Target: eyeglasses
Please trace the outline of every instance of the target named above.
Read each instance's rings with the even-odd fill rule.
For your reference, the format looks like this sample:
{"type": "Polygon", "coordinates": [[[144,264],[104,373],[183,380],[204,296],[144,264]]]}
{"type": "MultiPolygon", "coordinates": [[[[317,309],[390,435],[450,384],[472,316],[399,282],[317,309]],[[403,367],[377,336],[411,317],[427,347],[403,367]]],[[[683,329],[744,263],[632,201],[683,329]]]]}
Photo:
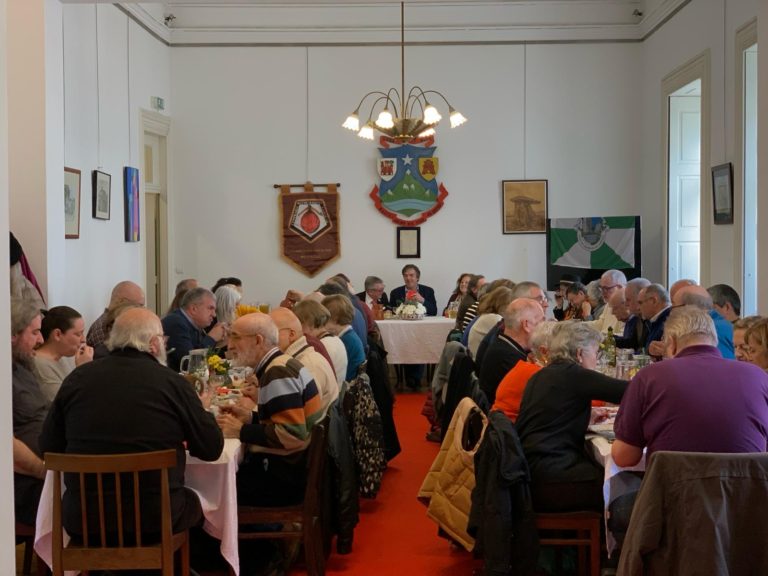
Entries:
{"type": "Polygon", "coordinates": [[[258,335],[256,334],[241,334],[233,332],[229,334],[229,340],[232,341],[238,341],[244,338],[254,337],[258,335]]]}
{"type": "Polygon", "coordinates": [[[620,285],[602,286],[603,285],[599,286],[600,291],[605,292],[609,291],[616,288],[620,287],[620,285]]]}

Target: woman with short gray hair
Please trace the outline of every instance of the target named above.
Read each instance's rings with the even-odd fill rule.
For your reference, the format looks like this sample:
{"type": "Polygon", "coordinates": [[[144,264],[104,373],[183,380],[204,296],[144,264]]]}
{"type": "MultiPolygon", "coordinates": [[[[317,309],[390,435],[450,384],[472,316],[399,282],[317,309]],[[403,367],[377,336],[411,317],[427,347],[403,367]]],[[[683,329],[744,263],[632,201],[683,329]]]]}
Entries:
{"type": "Polygon", "coordinates": [[[584,437],[590,420],[592,400],[596,399],[619,404],[628,383],[595,371],[601,338],[600,333],[585,323],[577,321],[560,322],[554,332],[549,352],[549,364],[532,376],[525,388],[516,425],[532,476],[531,489],[534,507],[537,512],[559,512],[581,510],[602,510],[604,505],[602,493],[604,470],[588,458],[584,450],[584,437]]]}

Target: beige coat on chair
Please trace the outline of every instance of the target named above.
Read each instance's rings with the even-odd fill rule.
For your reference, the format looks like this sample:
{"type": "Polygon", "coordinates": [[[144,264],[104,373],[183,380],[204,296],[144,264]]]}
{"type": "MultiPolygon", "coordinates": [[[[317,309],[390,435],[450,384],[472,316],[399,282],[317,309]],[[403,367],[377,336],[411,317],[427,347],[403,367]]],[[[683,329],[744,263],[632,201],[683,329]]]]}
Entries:
{"type": "Polygon", "coordinates": [[[474,455],[480,445],[487,423],[487,418],[470,398],[464,398],[456,408],[438,455],[434,461],[418,493],[418,499],[428,506],[427,515],[456,541],[469,551],[474,548],[475,540],[466,532],[471,503],[471,493],[475,486],[474,463],[474,455]],[[469,451],[462,446],[462,439],[474,413],[482,420],[482,433],[469,451]]]}

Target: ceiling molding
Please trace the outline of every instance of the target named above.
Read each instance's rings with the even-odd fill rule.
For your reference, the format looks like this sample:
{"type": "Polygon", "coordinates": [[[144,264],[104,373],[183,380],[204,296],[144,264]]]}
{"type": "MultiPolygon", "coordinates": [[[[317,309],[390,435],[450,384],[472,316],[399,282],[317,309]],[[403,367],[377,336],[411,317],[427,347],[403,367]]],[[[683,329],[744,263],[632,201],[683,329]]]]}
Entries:
{"type": "Polygon", "coordinates": [[[156,39],[169,46],[171,45],[171,32],[167,26],[158,20],[140,4],[136,3],[124,3],[126,4],[114,3],[115,6],[126,14],[156,39]]]}

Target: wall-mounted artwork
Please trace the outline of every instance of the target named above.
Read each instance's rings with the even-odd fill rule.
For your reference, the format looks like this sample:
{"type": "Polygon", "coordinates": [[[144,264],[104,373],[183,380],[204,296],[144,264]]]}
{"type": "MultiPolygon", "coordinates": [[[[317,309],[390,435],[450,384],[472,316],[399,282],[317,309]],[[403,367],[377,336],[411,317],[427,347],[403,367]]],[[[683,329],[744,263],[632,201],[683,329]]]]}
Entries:
{"type": "Polygon", "coordinates": [[[732,163],[728,163],[716,166],[711,169],[712,177],[713,204],[714,212],[714,224],[733,224],[733,178],[732,163]]]}
{"type": "Polygon", "coordinates": [[[64,182],[64,204],[65,226],[65,238],[70,239],[75,239],[79,238],[80,217],[80,195],[81,171],[73,168],[65,167],[64,182]]]}
{"type": "Polygon", "coordinates": [[[138,242],[140,239],[140,222],[139,199],[139,169],[125,166],[124,171],[124,198],[125,220],[125,242],[138,242]]]}
{"type": "Polygon", "coordinates": [[[546,233],[547,209],[547,180],[507,180],[502,182],[503,234],[519,234],[546,233]]]}
{"type": "Polygon", "coordinates": [[[94,170],[92,173],[92,215],[94,219],[110,220],[111,196],[111,175],[100,171],[94,170]]]}
{"type": "Polygon", "coordinates": [[[397,227],[397,258],[420,258],[420,228],[416,227],[397,227]]]}

